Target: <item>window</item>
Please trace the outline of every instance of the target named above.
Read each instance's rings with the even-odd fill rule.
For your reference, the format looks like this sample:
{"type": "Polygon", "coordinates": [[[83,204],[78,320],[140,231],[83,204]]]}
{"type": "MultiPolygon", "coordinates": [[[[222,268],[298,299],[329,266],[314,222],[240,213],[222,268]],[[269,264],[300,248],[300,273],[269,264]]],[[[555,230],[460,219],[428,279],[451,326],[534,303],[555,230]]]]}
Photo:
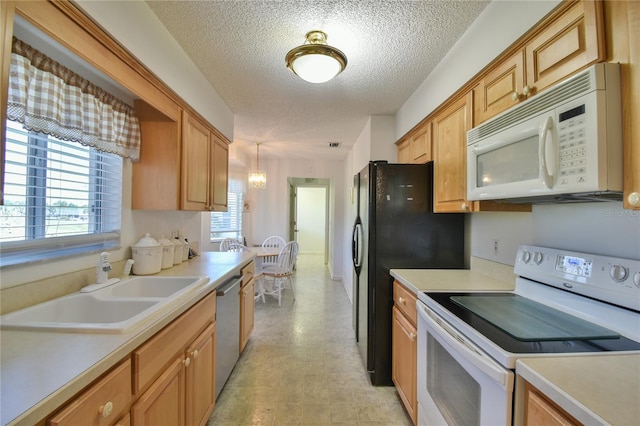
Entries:
{"type": "Polygon", "coordinates": [[[13,264],[57,256],[102,249],[118,245],[121,219],[122,167],[122,158],[114,154],[105,153],[78,143],[62,141],[50,136],[25,130],[19,122],[7,121],[5,167],[5,205],[0,207],[0,219],[1,265],[13,264]]]}
{"type": "Polygon", "coordinates": [[[215,212],[211,213],[210,241],[217,241],[226,238],[234,238],[242,242],[242,223],[243,201],[243,193],[240,186],[231,179],[229,185],[230,189],[228,193],[228,208],[227,212],[215,212]],[[238,189],[233,187],[238,185],[238,189]]]}

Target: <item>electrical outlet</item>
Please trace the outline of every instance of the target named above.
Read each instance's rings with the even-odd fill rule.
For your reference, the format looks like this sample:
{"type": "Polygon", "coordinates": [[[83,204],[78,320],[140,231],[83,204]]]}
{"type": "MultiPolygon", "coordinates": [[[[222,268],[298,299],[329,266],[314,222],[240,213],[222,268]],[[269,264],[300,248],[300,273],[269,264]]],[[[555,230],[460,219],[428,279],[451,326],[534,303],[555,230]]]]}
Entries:
{"type": "Polygon", "coordinates": [[[492,247],[493,245],[493,255],[496,257],[498,257],[500,253],[500,248],[499,239],[493,239],[492,242],[493,242],[492,247]]]}

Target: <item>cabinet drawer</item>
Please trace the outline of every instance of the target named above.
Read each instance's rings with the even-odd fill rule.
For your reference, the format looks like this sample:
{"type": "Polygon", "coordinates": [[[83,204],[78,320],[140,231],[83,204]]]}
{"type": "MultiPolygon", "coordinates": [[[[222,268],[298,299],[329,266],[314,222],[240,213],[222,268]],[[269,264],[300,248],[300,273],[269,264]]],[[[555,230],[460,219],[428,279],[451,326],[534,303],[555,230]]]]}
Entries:
{"type": "Polygon", "coordinates": [[[215,321],[216,305],[216,295],[215,291],[203,299],[140,347],[133,352],[133,390],[136,395],[150,383],[164,368],[173,359],[181,352],[185,350],[187,346],[198,332],[215,321]]]}
{"type": "Polygon", "coordinates": [[[417,318],[417,313],[416,304],[417,298],[412,292],[407,289],[397,281],[394,281],[394,304],[412,323],[415,328],[416,324],[417,318]]]}
{"type": "Polygon", "coordinates": [[[71,425],[91,425],[100,426],[113,424],[129,405],[132,399],[131,386],[131,361],[128,359],[110,371],[107,375],[92,385],[75,399],[62,411],[48,421],[48,425],[54,426],[71,425]]]}
{"type": "Polygon", "coordinates": [[[254,277],[255,269],[255,263],[256,262],[252,261],[240,270],[243,277],[243,281],[242,286],[244,286],[249,283],[250,280],[254,277]]]}

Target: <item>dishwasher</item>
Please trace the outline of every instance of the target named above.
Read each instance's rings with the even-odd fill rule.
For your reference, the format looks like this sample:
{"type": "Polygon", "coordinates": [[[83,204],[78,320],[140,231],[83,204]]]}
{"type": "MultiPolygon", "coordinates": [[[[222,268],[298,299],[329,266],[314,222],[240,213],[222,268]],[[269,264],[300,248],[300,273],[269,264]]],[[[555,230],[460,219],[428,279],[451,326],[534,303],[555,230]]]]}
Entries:
{"type": "Polygon", "coordinates": [[[239,358],[240,332],[240,289],[243,278],[241,275],[233,277],[217,288],[216,307],[216,400],[226,382],[239,358]]]}

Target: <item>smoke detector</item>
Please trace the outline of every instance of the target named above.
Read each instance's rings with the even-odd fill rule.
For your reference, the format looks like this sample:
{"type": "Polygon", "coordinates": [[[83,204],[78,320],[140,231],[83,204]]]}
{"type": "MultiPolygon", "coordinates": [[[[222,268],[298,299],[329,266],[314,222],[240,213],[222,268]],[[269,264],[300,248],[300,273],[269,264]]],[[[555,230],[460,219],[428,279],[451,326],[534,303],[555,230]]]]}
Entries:
{"type": "Polygon", "coordinates": [[[336,148],[340,146],[340,142],[329,142],[329,147],[332,148],[336,148]]]}

